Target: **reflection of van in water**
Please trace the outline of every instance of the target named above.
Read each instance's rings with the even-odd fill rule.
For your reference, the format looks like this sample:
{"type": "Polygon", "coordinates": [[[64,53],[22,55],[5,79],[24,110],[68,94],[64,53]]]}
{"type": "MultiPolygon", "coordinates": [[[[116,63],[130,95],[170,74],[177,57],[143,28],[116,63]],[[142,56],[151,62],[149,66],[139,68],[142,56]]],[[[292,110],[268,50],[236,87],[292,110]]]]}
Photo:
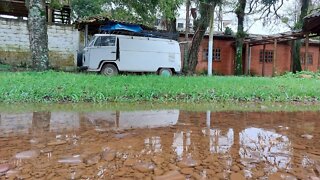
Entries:
{"type": "Polygon", "coordinates": [[[126,112],[122,111],[114,112],[104,112],[86,113],[81,116],[86,119],[96,126],[102,126],[106,125],[106,127],[113,128],[125,129],[138,128],[147,128],[164,127],[174,125],[178,122],[179,116],[179,110],[154,110],[150,111],[140,111],[126,112]]]}
{"type": "Polygon", "coordinates": [[[174,73],[179,73],[181,69],[180,47],[177,41],[165,39],[157,38],[143,37],[122,35],[106,34],[96,34],[88,46],[84,48],[83,54],[82,63],[78,63],[84,70],[100,72],[105,75],[116,75],[120,72],[156,72],[162,75],[170,75],[174,73]]]}

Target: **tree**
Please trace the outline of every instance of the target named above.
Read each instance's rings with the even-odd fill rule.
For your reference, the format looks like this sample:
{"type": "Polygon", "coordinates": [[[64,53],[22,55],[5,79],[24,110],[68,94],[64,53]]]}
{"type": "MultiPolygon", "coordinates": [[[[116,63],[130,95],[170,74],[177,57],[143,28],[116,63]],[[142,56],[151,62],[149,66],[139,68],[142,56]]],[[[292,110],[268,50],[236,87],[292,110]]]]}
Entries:
{"type": "Polygon", "coordinates": [[[46,10],[45,1],[43,0],[30,0],[26,1],[27,10],[29,10],[28,19],[28,23],[29,37],[31,54],[32,64],[33,69],[39,71],[47,70],[49,66],[48,45],[47,25],[46,14],[46,10]]]}
{"type": "Polygon", "coordinates": [[[186,42],[183,47],[184,51],[184,54],[182,66],[182,72],[185,72],[186,73],[188,69],[188,55],[189,51],[188,53],[189,41],[189,36],[190,26],[189,28],[190,20],[190,12],[191,0],[186,0],[185,4],[186,6],[186,19],[185,36],[185,40],[186,42]]]}
{"type": "Polygon", "coordinates": [[[192,41],[190,49],[189,47],[189,52],[187,60],[187,67],[184,67],[182,71],[186,74],[192,74],[195,72],[198,61],[198,57],[199,47],[204,35],[209,25],[211,17],[213,17],[213,11],[217,4],[221,3],[223,1],[219,0],[199,0],[199,8],[200,16],[198,20],[197,18],[195,23],[196,27],[196,33],[195,31],[192,41]]]}
{"type": "Polygon", "coordinates": [[[159,2],[159,10],[162,15],[163,16],[164,16],[166,27],[166,29],[170,32],[176,32],[176,21],[177,11],[180,6],[183,2],[183,0],[169,0],[165,1],[161,0],[159,2]]]}
{"type": "Polygon", "coordinates": [[[179,6],[183,3],[183,0],[165,0],[167,1],[159,0],[98,0],[94,1],[88,0],[72,0],[72,8],[74,12],[74,17],[81,18],[99,15],[108,16],[113,19],[132,22],[145,24],[146,25],[153,26],[155,21],[157,17],[165,17],[166,21],[168,25],[168,30],[175,31],[175,17],[177,14],[177,10],[179,6]]]}
{"type": "Polygon", "coordinates": [[[241,75],[242,73],[242,63],[243,45],[245,36],[244,27],[245,10],[246,4],[246,0],[239,0],[238,3],[237,7],[235,11],[236,15],[237,15],[238,23],[236,37],[236,48],[235,67],[235,75],[241,75]]]}
{"type": "Polygon", "coordinates": [[[246,35],[245,31],[244,30],[244,24],[245,16],[251,14],[260,13],[260,19],[262,19],[269,20],[271,16],[276,14],[283,4],[283,0],[240,0],[236,3],[235,14],[237,15],[238,21],[237,31],[236,38],[236,50],[235,65],[234,69],[235,75],[239,75],[243,74],[242,59],[244,39],[246,35]],[[248,12],[244,12],[247,10],[248,8],[248,12]]]}
{"type": "MultiPolygon", "coordinates": [[[[300,58],[301,40],[295,40],[293,43],[292,51],[293,57],[293,65],[292,70],[294,73],[298,71],[302,71],[302,69],[300,59],[300,58]]],[[[298,20],[294,27],[294,30],[301,30],[303,26],[303,20],[304,18],[308,13],[309,8],[310,4],[310,0],[300,0],[301,6],[299,19],[298,20]]],[[[304,61],[307,62],[307,60],[304,61]]]]}
{"type": "MultiPolygon", "coordinates": [[[[291,5],[294,7],[289,7],[289,9],[283,13],[277,15],[278,19],[280,19],[282,23],[283,23],[293,31],[298,31],[302,30],[304,17],[308,15],[310,13],[314,11],[319,10],[320,5],[320,1],[318,0],[299,0],[301,1],[296,1],[295,4],[291,5]]],[[[302,44],[301,40],[294,40],[292,44],[292,72],[302,71],[302,69],[300,59],[300,54],[301,44],[302,44]]]]}
{"type": "Polygon", "coordinates": [[[93,0],[95,1],[89,0],[71,0],[71,7],[73,12],[73,16],[76,18],[81,18],[85,17],[94,16],[99,14],[103,12],[103,6],[106,2],[106,0],[93,0]]]}

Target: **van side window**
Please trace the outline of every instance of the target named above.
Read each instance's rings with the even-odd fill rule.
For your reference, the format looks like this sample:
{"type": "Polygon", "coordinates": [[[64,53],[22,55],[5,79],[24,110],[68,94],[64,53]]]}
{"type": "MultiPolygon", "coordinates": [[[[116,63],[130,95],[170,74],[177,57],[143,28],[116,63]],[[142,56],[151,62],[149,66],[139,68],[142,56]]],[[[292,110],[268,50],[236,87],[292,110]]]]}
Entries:
{"type": "Polygon", "coordinates": [[[99,36],[95,42],[94,46],[115,46],[116,42],[116,37],[114,36],[100,36],[100,38],[99,36]]]}

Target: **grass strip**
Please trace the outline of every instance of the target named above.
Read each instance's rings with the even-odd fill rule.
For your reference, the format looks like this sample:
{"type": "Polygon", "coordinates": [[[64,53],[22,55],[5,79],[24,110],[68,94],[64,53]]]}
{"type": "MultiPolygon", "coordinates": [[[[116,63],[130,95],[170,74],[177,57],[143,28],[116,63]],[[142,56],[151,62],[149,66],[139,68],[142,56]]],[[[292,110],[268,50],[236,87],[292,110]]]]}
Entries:
{"type": "Polygon", "coordinates": [[[142,76],[125,76],[105,77],[100,75],[90,74],[80,74],[49,71],[45,72],[0,72],[0,102],[5,103],[33,103],[90,102],[155,102],[159,103],[168,102],[182,102],[186,103],[235,101],[242,102],[261,102],[265,101],[270,102],[318,102],[320,97],[320,80],[317,78],[299,78],[294,75],[288,75],[274,78],[252,77],[234,77],[220,76],[208,77],[202,76],[186,77],[182,76],[168,77],[164,77],[148,75],[142,76]]]}
{"type": "Polygon", "coordinates": [[[204,112],[208,111],[215,112],[228,112],[232,111],[240,112],[238,111],[247,112],[277,112],[281,111],[288,112],[306,112],[306,111],[310,112],[319,111],[320,107],[320,103],[296,103],[288,102],[284,103],[264,102],[239,102],[233,103],[235,102],[195,103],[165,103],[143,102],[137,103],[0,103],[0,113],[19,113],[42,112],[77,112],[81,113],[92,112],[119,111],[138,111],[161,110],[171,110],[173,109],[178,110],[200,112],[204,112]]]}

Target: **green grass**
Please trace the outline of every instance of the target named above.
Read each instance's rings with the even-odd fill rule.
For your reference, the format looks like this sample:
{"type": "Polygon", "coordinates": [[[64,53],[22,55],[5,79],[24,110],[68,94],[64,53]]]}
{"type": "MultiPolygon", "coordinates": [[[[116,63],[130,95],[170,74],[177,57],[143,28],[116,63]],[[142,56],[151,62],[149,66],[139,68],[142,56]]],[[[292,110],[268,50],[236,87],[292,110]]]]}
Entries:
{"type": "Polygon", "coordinates": [[[271,78],[253,77],[225,77],[221,76],[209,77],[200,76],[196,77],[176,77],[144,76],[128,76],[106,77],[100,75],[86,74],[77,74],[50,71],[46,72],[0,72],[0,102],[9,102],[7,103],[22,102],[34,103],[41,102],[140,102],[144,101],[151,102],[202,102],[231,101],[255,101],[285,102],[300,101],[319,101],[320,97],[320,81],[317,77],[309,79],[299,78],[289,74],[282,77],[271,78]]]}
{"type": "Polygon", "coordinates": [[[10,65],[2,64],[0,62],[0,71],[7,71],[11,70],[12,67],[10,65]]]}

